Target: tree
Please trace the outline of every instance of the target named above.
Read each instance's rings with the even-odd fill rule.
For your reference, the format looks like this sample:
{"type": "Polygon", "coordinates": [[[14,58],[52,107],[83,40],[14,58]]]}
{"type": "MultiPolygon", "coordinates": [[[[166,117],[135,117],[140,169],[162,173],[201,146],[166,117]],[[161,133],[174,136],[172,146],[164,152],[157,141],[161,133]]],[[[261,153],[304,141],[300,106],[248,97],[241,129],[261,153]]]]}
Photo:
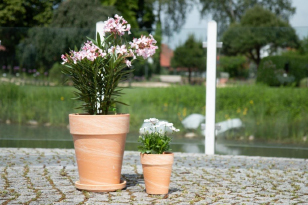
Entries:
{"type": "Polygon", "coordinates": [[[124,1],[118,0],[101,0],[102,5],[105,6],[112,6],[116,8],[124,18],[124,19],[128,21],[131,26],[131,28],[139,28],[136,17],[136,10],[138,10],[138,1],[134,0],[128,0],[124,1]]]}
{"type": "Polygon", "coordinates": [[[97,1],[70,0],[68,1],[64,1],[60,4],[58,9],[56,10],[51,22],[50,27],[71,28],[95,28],[96,22],[101,21],[105,21],[109,17],[119,12],[112,6],[103,6],[97,1]]]}
{"type": "Polygon", "coordinates": [[[191,0],[153,0],[154,5],[155,3],[156,13],[156,23],[155,28],[156,26],[155,35],[155,39],[158,39],[157,44],[159,48],[154,56],[154,60],[155,72],[158,73],[161,71],[160,64],[161,44],[162,36],[164,34],[171,37],[173,32],[177,32],[184,24],[186,19],[186,14],[191,10],[192,6],[191,2],[194,2],[191,0]],[[164,18],[162,18],[162,14],[161,16],[162,11],[164,11],[164,18]],[[161,26],[164,25],[163,27],[161,26]]]}
{"type": "Polygon", "coordinates": [[[186,15],[192,8],[192,6],[193,0],[157,0],[158,6],[157,12],[158,18],[157,16],[157,21],[162,23],[164,25],[163,30],[166,35],[171,36],[173,32],[179,31],[185,23],[186,19],[186,15]],[[164,17],[162,20],[161,11],[165,12],[164,13],[164,17]]]}
{"type": "Polygon", "coordinates": [[[53,13],[53,8],[57,6],[61,0],[56,0],[52,1],[48,0],[0,0],[0,36],[1,44],[7,49],[4,51],[0,51],[0,55],[4,57],[0,64],[15,66],[12,64],[17,64],[17,60],[15,57],[15,53],[16,47],[22,38],[23,39],[27,35],[27,31],[29,27],[41,26],[39,27],[47,26],[51,21],[53,13]]]}
{"type": "Polygon", "coordinates": [[[143,29],[149,31],[147,32],[151,32],[153,24],[155,21],[155,16],[153,13],[153,5],[151,0],[128,0],[124,1],[118,0],[101,0],[102,5],[105,6],[112,6],[116,8],[124,18],[128,21],[131,26],[132,29],[143,29]]]}
{"type": "Polygon", "coordinates": [[[261,59],[261,48],[267,45],[270,45],[272,51],[274,51],[279,47],[298,47],[298,38],[296,34],[294,29],[290,26],[288,22],[284,21],[279,17],[270,11],[258,5],[257,5],[252,8],[247,10],[239,23],[235,23],[230,26],[228,30],[224,33],[223,38],[223,52],[230,55],[244,54],[258,66],[259,66],[261,59]]]}
{"type": "Polygon", "coordinates": [[[153,25],[155,22],[155,16],[153,12],[153,4],[149,2],[151,1],[149,0],[138,0],[138,10],[134,11],[136,12],[136,18],[138,25],[140,29],[144,29],[148,31],[149,33],[152,31],[153,25]]]}
{"type": "Polygon", "coordinates": [[[53,8],[57,6],[62,0],[52,0],[54,1],[46,0],[0,0],[0,27],[26,27],[43,26],[47,26],[51,21],[53,13],[53,8]]]}
{"type": "Polygon", "coordinates": [[[201,13],[203,16],[208,14],[212,14],[214,20],[218,22],[219,26],[224,30],[223,28],[232,23],[239,22],[244,14],[246,10],[251,8],[258,4],[274,13],[277,16],[288,22],[289,17],[295,13],[295,7],[292,7],[292,0],[218,0],[220,1],[214,0],[199,0],[202,6],[201,13]]]}
{"type": "Polygon", "coordinates": [[[308,36],[307,36],[303,38],[300,43],[300,49],[299,50],[301,54],[303,54],[307,55],[308,53],[308,36]]]}
{"type": "Polygon", "coordinates": [[[113,7],[103,6],[97,1],[70,0],[71,1],[63,1],[55,12],[53,18],[49,27],[45,28],[31,28],[28,33],[29,37],[19,44],[19,50],[18,52],[21,60],[21,64],[27,68],[44,68],[45,70],[49,70],[55,62],[60,61],[60,55],[69,51],[69,48],[73,49],[75,46],[79,48],[86,39],[86,36],[93,38],[95,38],[95,26],[97,21],[105,21],[109,16],[113,16],[117,12],[113,7]]]}
{"type": "Polygon", "coordinates": [[[188,69],[189,76],[188,77],[189,82],[191,85],[191,74],[193,70],[197,71],[201,71],[205,70],[206,66],[206,55],[205,51],[202,47],[202,42],[195,39],[194,35],[190,35],[184,44],[180,46],[175,49],[173,59],[172,57],[171,63],[172,67],[176,68],[177,67],[183,67],[188,69]]]}

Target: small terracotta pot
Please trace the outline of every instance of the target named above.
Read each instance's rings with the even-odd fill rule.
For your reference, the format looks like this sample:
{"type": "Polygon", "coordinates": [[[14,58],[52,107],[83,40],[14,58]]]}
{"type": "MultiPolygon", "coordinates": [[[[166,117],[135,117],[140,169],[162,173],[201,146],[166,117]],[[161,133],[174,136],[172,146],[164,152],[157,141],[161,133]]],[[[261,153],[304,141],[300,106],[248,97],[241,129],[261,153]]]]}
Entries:
{"type": "Polygon", "coordinates": [[[109,191],[113,191],[124,188],[126,186],[126,182],[121,180],[121,171],[124,151],[125,147],[126,135],[129,131],[129,114],[113,115],[83,115],[69,114],[70,132],[73,137],[76,157],[79,175],[79,180],[74,184],[78,189],[82,189],[90,191],[96,191],[100,192],[109,191]]]}
{"type": "Polygon", "coordinates": [[[168,194],[172,168],[172,166],[174,159],[174,154],[169,152],[167,152],[163,154],[140,154],[140,158],[143,169],[144,181],[145,181],[146,193],[151,194],[168,194]]]}

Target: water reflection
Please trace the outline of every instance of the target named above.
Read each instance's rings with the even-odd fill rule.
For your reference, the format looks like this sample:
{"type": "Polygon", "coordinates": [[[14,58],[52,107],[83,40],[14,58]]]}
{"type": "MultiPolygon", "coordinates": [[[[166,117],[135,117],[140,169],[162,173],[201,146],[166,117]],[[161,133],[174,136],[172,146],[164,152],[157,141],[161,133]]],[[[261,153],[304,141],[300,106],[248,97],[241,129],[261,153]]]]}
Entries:
{"type": "MultiPolygon", "coordinates": [[[[23,125],[9,124],[11,125],[4,124],[0,124],[0,147],[15,147],[38,148],[74,148],[71,136],[67,128],[56,127],[44,127],[42,126],[34,127],[23,125]]],[[[218,139],[215,146],[215,153],[223,155],[236,155],[259,156],[281,157],[302,158],[308,158],[308,147],[304,147],[292,145],[287,145],[263,143],[254,141],[252,142],[235,141],[218,139]]],[[[204,142],[204,138],[195,138],[191,139],[180,136],[175,136],[171,145],[172,152],[199,153],[205,153],[204,142]]],[[[139,145],[137,141],[138,137],[138,133],[129,133],[127,137],[126,150],[137,151],[139,145]]]]}

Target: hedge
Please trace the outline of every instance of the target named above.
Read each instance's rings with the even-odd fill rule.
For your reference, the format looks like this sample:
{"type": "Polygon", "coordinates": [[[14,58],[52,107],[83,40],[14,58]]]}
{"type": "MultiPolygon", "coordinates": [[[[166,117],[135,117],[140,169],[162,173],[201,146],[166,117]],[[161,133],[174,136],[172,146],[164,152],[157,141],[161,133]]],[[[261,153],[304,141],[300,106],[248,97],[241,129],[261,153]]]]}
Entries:
{"type": "Polygon", "coordinates": [[[303,78],[308,77],[308,56],[290,56],[284,55],[286,56],[270,56],[263,58],[258,69],[257,78],[257,82],[266,84],[270,86],[293,85],[299,86],[300,82],[303,78]]]}

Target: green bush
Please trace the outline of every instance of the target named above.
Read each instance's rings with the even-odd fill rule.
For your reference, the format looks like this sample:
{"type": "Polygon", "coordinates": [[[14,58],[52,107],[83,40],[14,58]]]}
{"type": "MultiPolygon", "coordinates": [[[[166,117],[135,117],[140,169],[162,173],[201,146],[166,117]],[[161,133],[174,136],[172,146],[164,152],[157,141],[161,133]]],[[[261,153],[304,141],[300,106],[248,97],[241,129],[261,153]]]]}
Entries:
{"type": "Polygon", "coordinates": [[[248,76],[248,69],[245,65],[246,61],[247,63],[246,57],[242,56],[223,56],[221,57],[220,58],[219,65],[219,69],[220,71],[229,73],[231,78],[247,78],[248,76]]]}
{"type": "Polygon", "coordinates": [[[143,76],[148,79],[152,76],[153,70],[153,65],[149,63],[146,61],[135,61],[134,65],[133,66],[134,70],[133,72],[134,76],[140,77],[143,76]],[[147,68],[147,72],[146,70],[147,68]]]}
{"type": "Polygon", "coordinates": [[[303,87],[308,87],[308,76],[307,78],[303,78],[300,82],[300,85],[298,86],[303,87]]]}
{"type": "Polygon", "coordinates": [[[271,56],[263,58],[258,69],[257,78],[257,82],[272,86],[290,85],[294,85],[298,86],[302,78],[308,77],[308,59],[306,56],[294,55],[289,55],[275,56],[271,56]]]}
{"type": "Polygon", "coordinates": [[[57,62],[56,63],[55,62],[49,72],[49,77],[50,81],[57,83],[59,83],[59,84],[64,82],[65,76],[63,75],[61,69],[65,66],[57,62]]]}

